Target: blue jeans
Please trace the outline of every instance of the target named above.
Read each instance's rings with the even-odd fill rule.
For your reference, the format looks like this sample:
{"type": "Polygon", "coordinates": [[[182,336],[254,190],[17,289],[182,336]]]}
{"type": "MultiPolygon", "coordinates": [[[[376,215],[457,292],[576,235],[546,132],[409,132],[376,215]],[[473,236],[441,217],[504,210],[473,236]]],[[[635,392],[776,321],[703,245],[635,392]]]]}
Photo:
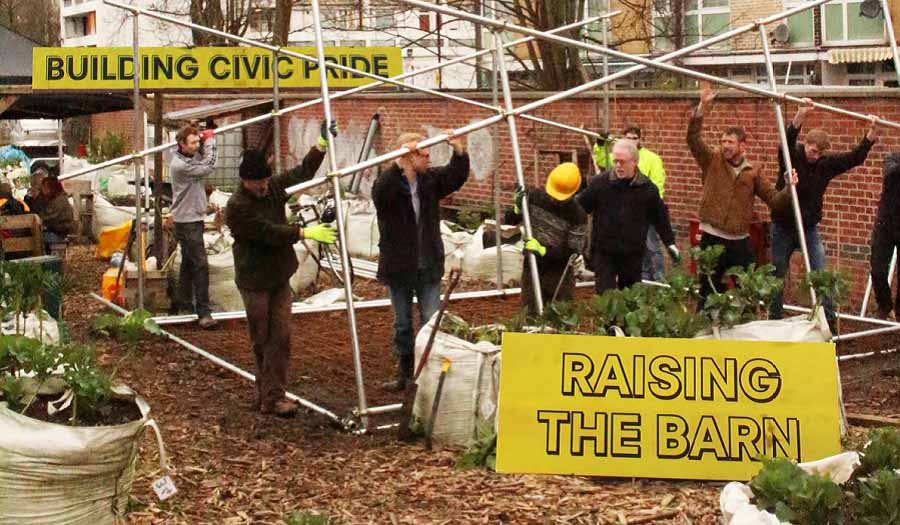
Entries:
{"type": "Polygon", "coordinates": [[[408,286],[388,286],[390,294],[391,303],[394,314],[394,351],[397,356],[412,356],[414,343],[413,320],[413,295],[418,298],[420,317],[420,325],[425,325],[438,309],[440,304],[440,279],[424,283],[423,276],[425,272],[419,270],[413,284],[408,286]]]}
{"type": "MultiPolygon", "coordinates": [[[[791,254],[795,251],[800,251],[799,240],[794,228],[787,229],[773,222],[772,229],[772,261],[775,268],[775,275],[783,280],[789,271],[791,254]]],[[[813,226],[805,226],[804,232],[812,270],[820,270],[825,268],[826,258],[824,246],[818,234],[817,227],[813,226]]],[[[783,290],[774,296],[769,315],[770,319],[783,319],[783,290]]],[[[835,319],[835,315],[832,303],[829,298],[824,298],[823,304],[827,320],[832,323],[835,319]]]]}
{"type": "Polygon", "coordinates": [[[646,241],[646,249],[642,264],[642,279],[647,280],[660,281],[664,278],[665,266],[662,244],[655,227],[651,224],[648,229],[646,241]]]}

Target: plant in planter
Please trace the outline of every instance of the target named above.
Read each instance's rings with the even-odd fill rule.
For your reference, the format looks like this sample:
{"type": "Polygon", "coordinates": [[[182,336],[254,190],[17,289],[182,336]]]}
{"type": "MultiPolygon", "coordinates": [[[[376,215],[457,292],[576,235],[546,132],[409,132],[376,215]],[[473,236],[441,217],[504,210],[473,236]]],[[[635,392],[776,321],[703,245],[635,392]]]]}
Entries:
{"type": "Polygon", "coordinates": [[[107,337],[113,337],[126,346],[126,353],[119,362],[113,372],[114,377],[120,364],[133,355],[144,335],[161,335],[162,332],[158,325],[152,318],[152,314],[146,310],[140,309],[131,312],[124,316],[120,316],[112,314],[103,314],[96,317],[91,328],[93,333],[107,337]]]}
{"type": "Polygon", "coordinates": [[[843,491],[835,482],[821,476],[807,473],[790,460],[783,458],[763,460],[763,467],[749,484],[756,498],[757,507],[773,513],[782,521],[800,524],[840,524],[844,523],[843,491]]]}
{"type": "Polygon", "coordinates": [[[820,310],[826,298],[830,299],[835,309],[846,300],[849,294],[849,288],[846,278],[839,273],[826,270],[816,270],[804,274],[802,282],[803,289],[807,290],[811,288],[815,291],[816,300],[808,319],[811,321],[817,318],[820,310]]]}

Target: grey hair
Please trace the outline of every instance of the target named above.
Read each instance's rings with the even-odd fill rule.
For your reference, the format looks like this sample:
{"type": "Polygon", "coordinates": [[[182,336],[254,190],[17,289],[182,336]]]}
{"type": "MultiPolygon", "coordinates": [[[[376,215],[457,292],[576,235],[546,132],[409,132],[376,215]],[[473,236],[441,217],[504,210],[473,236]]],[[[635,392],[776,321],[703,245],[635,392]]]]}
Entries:
{"type": "Polygon", "coordinates": [[[620,138],[614,143],[613,149],[617,148],[617,147],[625,149],[629,152],[633,160],[637,161],[639,153],[636,143],[632,139],[620,138]]]}

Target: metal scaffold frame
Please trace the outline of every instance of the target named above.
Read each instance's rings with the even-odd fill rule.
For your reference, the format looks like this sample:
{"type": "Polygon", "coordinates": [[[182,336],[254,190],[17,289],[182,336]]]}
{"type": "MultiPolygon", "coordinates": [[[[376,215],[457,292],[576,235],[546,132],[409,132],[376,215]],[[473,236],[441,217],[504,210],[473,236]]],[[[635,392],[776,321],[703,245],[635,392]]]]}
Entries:
{"type": "MultiPolygon", "coordinates": [[[[134,93],[136,122],[142,118],[139,106],[140,88],[138,26],[141,15],[222,37],[235,42],[271,51],[275,57],[288,56],[317,64],[320,76],[321,98],[281,108],[277,74],[273,77],[273,112],[217,128],[214,133],[219,134],[273,119],[275,133],[280,133],[279,116],[322,103],[327,128],[333,120],[330,101],[378,86],[389,84],[459,103],[476,106],[495,114],[481,120],[423,140],[416,145],[417,149],[426,148],[504,121],[509,129],[517,181],[525,186],[516,125],[516,117],[596,138],[598,133],[527,114],[551,103],[603,86],[605,93],[610,82],[649,68],[659,69],[718,84],[772,99],[775,106],[782,149],[787,147],[779,102],[802,103],[802,99],[777,92],[765,30],[765,25],[826,3],[831,0],[818,0],[781,12],[653,59],[632,55],[557,35],[601,19],[604,23],[604,45],[606,21],[619,11],[583,20],[548,31],[541,31],[419,0],[400,0],[406,4],[460,18],[488,28],[494,33],[494,46],[423,69],[387,78],[325,60],[319,0],[312,0],[316,49],[316,58],[300,53],[111,0],[103,0],[106,4],[131,12],[134,25],[134,93]],[[605,67],[603,77],[518,107],[513,105],[503,50],[537,38],[613,57],[638,64],[611,75],[605,67]],[[771,90],[735,82],[666,63],[757,28],[762,36],[771,90]],[[494,73],[502,88],[503,106],[499,106],[495,91],[494,104],[488,104],[403,82],[407,78],[481,57],[489,53],[493,56],[494,73]],[[375,80],[369,84],[331,94],[327,82],[326,67],[375,80]],[[524,34],[523,38],[504,44],[500,35],[504,30],[524,34]]],[[[398,158],[410,152],[406,146],[343,168],[338,166],[332,137],[328,136],[329,171],[326,177],[312,180],[287,188],[290,195],[331,182],[335,205],[346,303],[340,307],[347,311],[359,404],[350,417],[342,419],[330,411],[295,396],[303,405],[342,423],[347,429],[356,429],[360,418],[362,432],[369,428],[369,415],[398,410],[400,405],[373,407],[367,405],[350,275],[340,178],[398,158]]],[[[141,227],[140,179],[142,171],[140,167],[144,157],[177,146],[173,141],[135,152],[59,177],[65,180],[129,161],[134,161],[137,221],[141,227]]],[[[201,355],[252,380],[252,375],[168,333],[172,340],[201,355]]],[[[813,104],[820,109],[857,119],[868,120],[868,116],[821,103],[813,104]]],[[[531,254],[530,267],[538,309],[542,307],[539,276],[531,254]]],[[[525,236],[532,235],[527,197],[522,205],[525,236]]],[[[143,250],[138,266],[139,287],[138,304],[142,307],[143,291],[143,250]]],[[[795,190],[792,185],[792,202],[802,240],[803,231],[795,190]]],[[[859,319],[889,325],[875,331],[900,329],[900,324],[859,317],[859,319]]],[[[878,117],[877,124],[900,129],[900,124],[878,117]]],[[[128,312],[93,294],[97,299],[120,313],[128,312]]],[[[805,242],[801,242],[806,270],[810,271],[805,242]]],[[[895,42],[891,42],[895,62],[900,63],[895,42]]],[[[280,151],[280,136],[275,135],[276,154],[280,151]]],[[[498,282],[498,290],[490,294],[504,294],[498,282]]],[[[232,312],[229,319],[244,312],[232,312]]]]}

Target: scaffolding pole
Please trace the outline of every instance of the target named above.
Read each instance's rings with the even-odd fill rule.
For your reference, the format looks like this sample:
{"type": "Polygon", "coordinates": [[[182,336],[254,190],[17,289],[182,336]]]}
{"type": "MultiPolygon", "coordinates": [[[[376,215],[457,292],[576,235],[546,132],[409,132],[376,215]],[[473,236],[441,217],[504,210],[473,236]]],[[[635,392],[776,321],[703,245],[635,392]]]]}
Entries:
{"type": "MultiPolygon", "coordinates": [[[[779,175],[786,178],[785,183],[789,189],[796,228],[805,269],[807,274],[812,271],[797,191],[792,179],[792,175],[794,170],[791,158],[791,150],[788,142],[781,105],[778,100],[773,99],[772,103],[776,118],[777,127],[779,135],[781,152],[787,172],[779,175]]],[[[776,93],[778,88],[769,47],[767,28],[763,25],[759,25],[760,39],[765,59],[765,64],[770,88],[776,93]]],[[[816,304],[816,294],[814,288],[810,285],[809,290],[812,303],[816,304]]]]}
{"type": "Polygon", "coordinates": [[[143,163],[142,158],[138,153],[141,149],[139,144],[141,131],[138,123],[143,123],[143,118],[140,100],[140,79],[141,75],[139,41],[139,14],[135,9],[133,13],[133,99],[134,113],[132,141],[134,182],[135,188],[135,224],[137,237],[136,241],[138,255],[136,259],[138,288],[137,293],[137,309],[143,309],[144,303],[144,248],[145,230],[143,220],[143,205],[141,201],[141,195],[143,172],[142,167],[143,163]]]}
{"type": "MultiPolygon", "coordinates": [[[[488,53],[493,53],[492,48],[463,56],[442,63],[367,84],[333,94],[329,97],[333,100],[356,94],[388,83],[405,79],[469,60],[488,53]]],[[[255,124],[261,123],[277,115],[282,116],[289,113],[317,105],[323,101],[319,98],[296,104],[271,113],[261,115],[215,129],[215,134],[220,134],[255,124]]],[[[119,157],[61,176],[60,180],[72,178],[95,172],[133,159],[134,155],[130,154],[119,157]]],[[[543,118],[522,114],[522,118],[594,137],[600,136],[590,131],[573,127],[543,118]]],[[[204,27],[153,13],[147,11],[146,16],[159,18],[165,21],[203,31],[204,27]]],[[[553,29],[548,33],[555,33],[564,31],[596,21],[601,17],[593,17],[553,29]]],[[[141,157],[164,151],[176,146],[178,142],[169,142],[144,151],[139,153],[141,157]]],[[[536,37],[527,37],[504,44],[507,48],[533,41],[536,37]]],[[[114,1],[111,5],[134,11],[135,8],[117,5],[114,1]]],[[[620,12],[615,11],[608,16],[614,16],[620,12]]],[[[334,64],[329,63],[329,68],[334,64]]],[[[216,30],[215,34],[221,33],[216,30]]]]}
{"type": "MultiPolygon", "coordinates": [[[[600,86],[617,79],[650,67],[679,74],[700,80],[704,80],[761,96],[794,103],[803,103],[802,99],[794,96],[772,91],[752,85],[737,82],[665,63],[669,60],[688,54],[693,51],[731,38],[736,35],[753,29],[762,24],[766,24],[806,10],[825,3],[831,0],[817,0],[766,18],[696,44],[668,54],[653,60],[568,38],[494,19],[480,16],[456,9],[419,0],[401,0],[403,3],[449,15],[497,29],[516,32],[560,44],[605,54],[611,56],[636,63],[640,65],[610,75],[531,103],[516,108],[516,114],[526,113],[545,105],[600,86]]],[[[869,116],[814,101],[814,106],[823,110],[861,120],[870,121],[869,116]]],[[[878,117],[876,123],[884,126],[900,129],[900,124],[878,117]]]]}
{"type": "Polygon", "coordinates": [[[898,80],[898,86],[900,86],[900,53],[898,49],[890,11],[890,6],[888,0],[881,0],[881,4],[884,16],[885,25],[889,39],[890,47],[892,52],[892,56],[895,69],[895,74],[898,80]]]}
{"type": "MultiPolygon", "coordinates": [[[[338,229],[347,315],[349,324],[352,355],[355,372],[358,400],[358,407],[364,429],[368,428],[367,406],[355,312],[350,269],[350,259],[347,247],[348,241],[343,207],[341,186],[339,177],[327,177],[331,180],[338,229]]],[[[329,97],[329,90],[327,82],[327,73],[321,25],[319,0],[312,0],[312,7],[320,85],[325,119],[325,130],[329,167],[332,172],[337,168],[337,160],[335,150],[334,137],[330,131],[333,120],[329,97]]]]}
{"type": "MultiPolygon", "coordinates": [[[[514,110],[504,56],[501,35],[495,32],[494,37],[495,63],[497,67],[503,95],[507,123],[515,168],[515,174],[518,182],[523,192],[521,205],[522,221],[526,240],[533,238],[526,187],[519,145],[515,116],[512,112],[514,110]]],[[[537,257],[535,253],[529,250],[523,250],[528,261],[536,307],[537,315],[543,315],[543,305],[540,278],[537,266],[537,257]]]]}
{"type": "Polygon", "coordinates": [[[281,147],[281,121],[279,111],[280,107],[278,59],[279,59],[279,48],[273,51],[273,62],[272,66],[273,80],[273,101],[272,118],[274,164],[275,174],[282,174],[281,147]]]}

